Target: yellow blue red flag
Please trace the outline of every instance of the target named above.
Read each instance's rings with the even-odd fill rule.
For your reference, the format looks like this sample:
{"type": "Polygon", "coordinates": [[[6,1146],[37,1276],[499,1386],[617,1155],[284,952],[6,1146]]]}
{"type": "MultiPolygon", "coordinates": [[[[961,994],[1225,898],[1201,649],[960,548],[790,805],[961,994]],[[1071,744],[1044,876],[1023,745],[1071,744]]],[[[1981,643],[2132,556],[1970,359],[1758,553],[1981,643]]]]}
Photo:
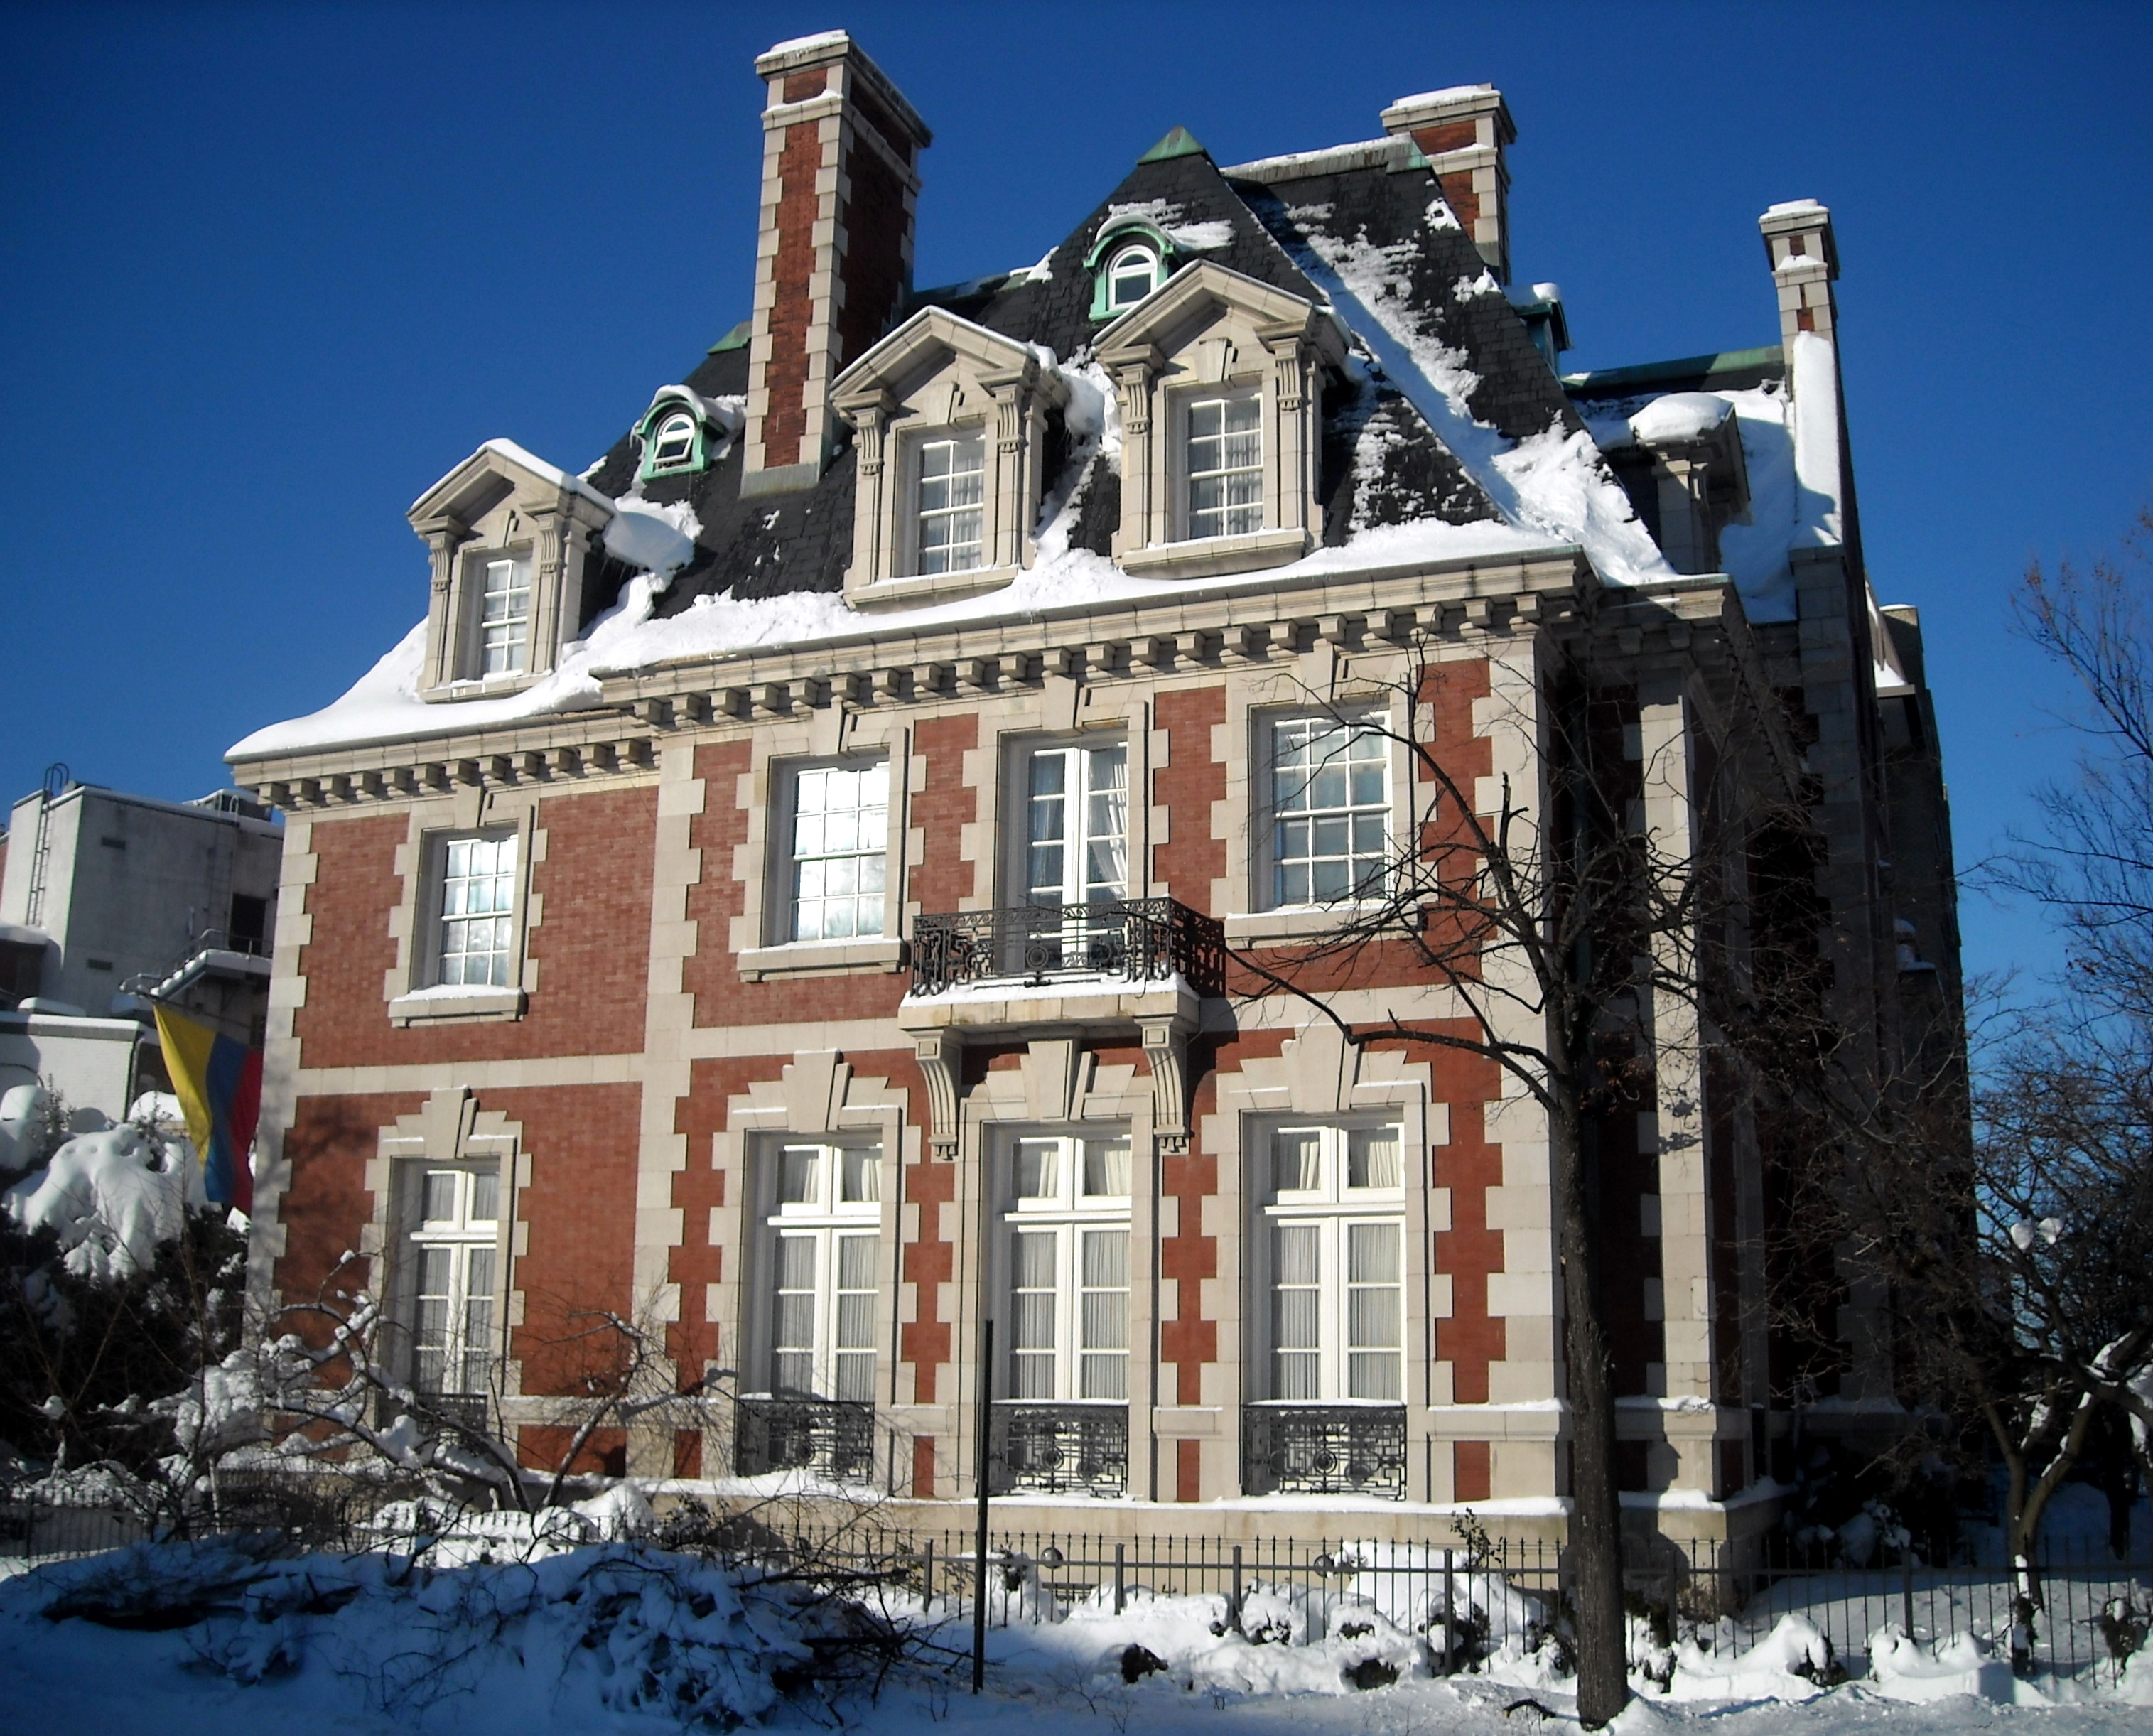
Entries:
{"type": "Polygon", "coordinates": [[[162,1051],[193,1143],[203,1164],[206,1194],[212,1203],[252,1211],[252,1175],[249,1158],[259,1112],[262,1052],[160,1004],[155,1010],[162,1051]]]}

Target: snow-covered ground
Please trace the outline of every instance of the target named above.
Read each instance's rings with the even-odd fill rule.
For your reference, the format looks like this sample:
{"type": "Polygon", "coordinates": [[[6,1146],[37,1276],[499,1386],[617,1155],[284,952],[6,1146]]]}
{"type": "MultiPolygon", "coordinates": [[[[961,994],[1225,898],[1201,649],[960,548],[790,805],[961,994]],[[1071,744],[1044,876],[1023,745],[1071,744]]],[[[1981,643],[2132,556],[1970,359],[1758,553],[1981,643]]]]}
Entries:
{"type": "MultiPolygon", "coordinates": [[[[1107,1596],[1051,1610],[1032,1581],[995,1591],[987,1694],[976,1701],[967,1692],[970,1622],[965,1606],[900,1598],[886,1612],[930,1642],[928,1652],[892,1673],[878,1694],[818,1695],[842,1663],[816,1648],[842,1620],[787,1581],[767,1582],[635,1544],[608,1544],[430,1572],[394,1555],[267,1560],[229,1544],[134,1551],[45,1570],[0,1586],[0,1732],[156,1731],[159,1736],[325,1736],[453,1730],[464,1736],[730,1728],[745,1720],[783,1729],[858,1725],[886,1736],[932,1736],[1023,1721],[1059,1732],[1296,1732],[1306,1736],[1407,1736],[1576,1728],[1550,1649],[1506,1643],[1474,1675],[1435,1677],[1423,1639],[1369,1603],[1250,1586],[1235,1633],[1220,1596],[1130,1596],[1118,1616],[1107,1596]]],[[[2145,1729],[2153,1719],[2153,1671],[2128,1672],[2119,1694],[2051,1706],[1971,1642],[1946,1652],[1880,1642],[1881,1677],[1825,1689],[1810,1677],[1825,1655],[1816,1629],[1792,1616],[1743,1655],[1679,1651],[1670,1692],[1642,1697],[1620,1721],[1621,1736],[1835,1736],[2012,1726],[2038,1736],[2145,1729]]]]}

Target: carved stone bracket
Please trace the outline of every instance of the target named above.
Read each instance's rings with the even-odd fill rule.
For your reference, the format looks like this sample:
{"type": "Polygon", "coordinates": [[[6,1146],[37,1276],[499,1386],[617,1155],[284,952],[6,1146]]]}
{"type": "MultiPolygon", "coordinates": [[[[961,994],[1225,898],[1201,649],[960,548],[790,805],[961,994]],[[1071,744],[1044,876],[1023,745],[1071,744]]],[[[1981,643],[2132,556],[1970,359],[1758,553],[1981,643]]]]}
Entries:
{"type": "Polygon", "coordinates": [[[959,1084],[963,1039],[955,1031],[944,1028],[915,1033],[915,1057],[926,1083],[930,1112],[929,1143],[936,1161],[954,1161],[959,1143],[959,1084]]]}
{"type": "Polygon", "coordinates": [[[1140,1024],[1142,1044],[1151,1067],[1153,1134],[1161,1153],[1183,1154],[1188,1150],[1190,1138],[1188,1114],[1188,1041],[1193,1024],[1180,1016],[1143,1019],[1140,1024]]]}

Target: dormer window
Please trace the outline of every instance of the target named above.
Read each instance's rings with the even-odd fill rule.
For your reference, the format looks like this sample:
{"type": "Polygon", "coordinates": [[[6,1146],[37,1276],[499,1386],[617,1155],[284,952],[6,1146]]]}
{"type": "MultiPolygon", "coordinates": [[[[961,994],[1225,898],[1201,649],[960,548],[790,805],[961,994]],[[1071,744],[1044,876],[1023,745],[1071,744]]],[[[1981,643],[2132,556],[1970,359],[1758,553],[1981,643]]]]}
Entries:
{"type": "Polygon", "coordinates": [[[638,478],[701,471],[721,457],[742,425],[741,400],[721,398],[708,400],[688,387],[675,384],[661,388],[632,433],[641,453],[638,478]]]}
{"type": "Polygon", "coordinates": [[[1322,381],[1344,363],[1343,342],[1335,319],[1310,300],[1204,260],[1181,267],[1097,335],[1097,356],[1113,380],[1122,413],[1121,517],[1112,552],[1128,573],[1190,578],[1255,570],[1296,560],[1313,547],[1320,520],[1316,493],[1322,381]]]}
{"type": "Polygon", "coordinates": [[[691,462],[696,442],[697,425],[694,418],[685,411],[677,411],[665,417],[658,426],[651,448],[649,468],[654,472],[684,468],[691,462]]]}
{"type": "Polygon", "coordinates": [[[1053,425],[1069,391],[1056,368],[1033,349],[935,308],[926,308],[872,347],[832,383],[830,401],[856,431],[852,562],[844,578],[845,598],[855,608],[909,606],[981,593],[1007,584],[1035,558],[1034,533],[1054,451],[1053,425]]]}
{"type": "Polygon", "coordinates": [[[1107,303],[1109,312],[1116,315],[1137,304],[1156,288],[1158,272],[1158,257],[1150,247],[1138,242],[1123,247],[1114,254],[1107,273],[1107,303]]]}
{"type": "Polygon", "coordinates": [[[1086,257],[1085,266],[1093,275],[1092,318],[1101,323],[1117,318],[1144,301],[1172,277],[1177,262],[1174,247],[1166,234],[1149,221],[1126,213],[1112,218],[1101,228],[1086,257]]]}
{"type": "Polygon", "coordinates": [[[918,445],[916,572],[924,576],[970,571],[983,566],[983,499],[985,444],[982,434],[972,433],[926,439],[918,445]]]}

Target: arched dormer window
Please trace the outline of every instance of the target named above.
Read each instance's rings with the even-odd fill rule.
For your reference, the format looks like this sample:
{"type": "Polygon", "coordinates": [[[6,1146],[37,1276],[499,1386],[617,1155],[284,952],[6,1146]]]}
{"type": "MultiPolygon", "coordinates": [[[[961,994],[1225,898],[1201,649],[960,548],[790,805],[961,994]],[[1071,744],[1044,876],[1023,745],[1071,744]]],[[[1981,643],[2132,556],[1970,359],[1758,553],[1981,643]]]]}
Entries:
{"type": "Polygon", "coordinates": [[[656,427],[649,456],[649,471],[654,472],[689,467],[693,464],[699,429],[695,419],[684,410],[666,415],[656,427]]]}
{"type": "Polygon", "coordinates": [[[1168,237],[1148,221],[1126,217],[1104,225],[1087,255],[1086,265],[1094,276],[1094,293],[1091,314],[1095,321],[1116,319],[1148,298],[1168,279],[1176,265],[1175,251],[1168,237]]]}
{"type": "Polygon", "coordinates": [[[638,478],[700,471],[721,457],[743,421],[741,401],[732,399],[706,400],[684,385],[662,387],[633,432],[640,452],[638,478]]]}

